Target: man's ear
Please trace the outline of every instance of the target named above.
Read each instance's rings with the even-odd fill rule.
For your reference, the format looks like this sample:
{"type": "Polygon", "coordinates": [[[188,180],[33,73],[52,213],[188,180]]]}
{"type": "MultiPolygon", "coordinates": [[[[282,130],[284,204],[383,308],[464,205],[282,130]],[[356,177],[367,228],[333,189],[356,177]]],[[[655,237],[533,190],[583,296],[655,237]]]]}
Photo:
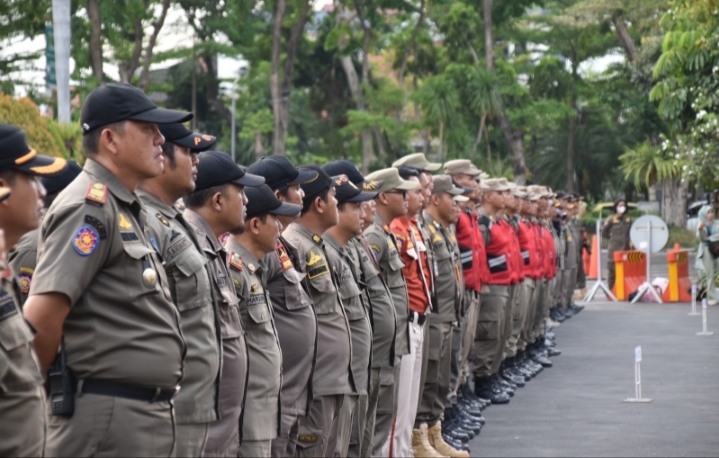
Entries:
{"type": "MultiPolygon", "coordinates": [[[[101,146],[112,154],[117,156],[118,150],[118,146],[117,141],[119,137],[119,134],[111,129],[105,127],[100,134],[99,142],[101,146]]],[[[100,148],[98,148],[99,153],[100,148]]]]}
{"type": "Polygon", "coordinates": [[[211,197],[211,201],[212,209],[218,212],[222,212],[222,207],[224,203],[223,200],[223,196],[222,192],[218,191],[211,197]]]}
{"type": "Polygon", "coordinates": [[[380,193],[377,198],[376,200],[383,205],[387,205],[388,203],[387,197],[386,193],[380,193]]]}
{"type": "Polygon", "coordinates": [[[262,228],[260,227],[262,224],[260,218],[256,217],[252,217],[250,220],[248,225],[249,229],[253,234],[258,235],[260,232],[262,228]]]}
{"type": "Polygon", "coordinates": [[[324,214],[324,208],[326,204],[326,202],[319,196],[318,196],[314,198],[313,205],[318,213],[322,214],[323,212],[324,214]]]}

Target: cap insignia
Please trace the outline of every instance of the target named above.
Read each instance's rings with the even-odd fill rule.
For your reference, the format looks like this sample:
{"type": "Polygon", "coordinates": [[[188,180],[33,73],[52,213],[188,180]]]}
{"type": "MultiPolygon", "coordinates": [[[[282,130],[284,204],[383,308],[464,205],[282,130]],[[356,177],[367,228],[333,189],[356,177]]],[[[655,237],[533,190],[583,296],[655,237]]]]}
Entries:
{"type": "Polygon", "coordinates": [[[342,174],[343,175],[339,175],[334,181],[337,186],[341,186],[343,184],[341,183],[349,182],[349,180],[346,175],[342,174]]]}
{"type": "Polygon", "coordinates": [[[108,191],[106,186],[101,183],[94,182],[90,183],[87,189],[85,198],[86,200],[104,205],[107,200],[107,195],[108,191]]]}
{"type": "Polygon", "coordinates": [[[378,184],[378,182],[374,180],[372,180],[372,181],[368,183],[364,183],[362,186],[363,190],[368,191],[373,191],[379,188],[378,184]]]}

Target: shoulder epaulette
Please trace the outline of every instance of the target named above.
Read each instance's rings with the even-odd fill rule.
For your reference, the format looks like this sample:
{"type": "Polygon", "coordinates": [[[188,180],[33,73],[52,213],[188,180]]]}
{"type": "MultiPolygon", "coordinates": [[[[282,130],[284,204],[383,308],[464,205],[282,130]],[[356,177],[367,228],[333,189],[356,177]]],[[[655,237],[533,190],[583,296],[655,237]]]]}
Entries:
{"type": "Polygon", "coordinates": [[[88,186],[85,197],[86,201],[92,203],[96,204],[103,205],[107,202],[107,197],[108,191],[107,186],[101,183],[95,182],[91,182],[88,186]]]}
{"type": "Polygon", "coordinates": [[[489,216],[485,215],[481,215],[478,220],[480,225],[484,225],[488,227],[488,228],[492,225],[492,221],[489,216]]]}
{"type": "Polygon", "coordinates": [[[244,268],[242,259],[239,255],[239,254],[233,252],[231,253],[230,254],[230,266],[236,270],[239,271],[243,271],[244,268]]]}

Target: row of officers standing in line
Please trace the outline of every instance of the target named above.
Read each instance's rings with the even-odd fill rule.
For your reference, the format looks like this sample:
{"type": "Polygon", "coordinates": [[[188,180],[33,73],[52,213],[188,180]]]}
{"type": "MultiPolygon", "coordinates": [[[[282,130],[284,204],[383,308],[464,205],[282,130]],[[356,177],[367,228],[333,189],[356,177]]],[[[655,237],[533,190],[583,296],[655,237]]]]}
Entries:
{"type": "Polygon", "coordinates": [[[244,169],[222,152],[209,151],[216,138],[191,132],[182,126],[193,114],[157,108],[141,90],[125,84],[106,84],[91,92],[81,109],[85,166],[36,154],[20,128],[0,124],[0,224],[9,253],[0,295],[0,456],[468,456],[466,443],[485,424],[480,411],[490,404],[502,404],[560,353],[554,346],[550,310],[565,317],[581,310],[571,302],[575,284],[582,281],[576,197],[538,186],[519,187],[505,179],[490,179],[466,159],[439,164],[429,163],[422,153],[405,156],[390,167],[365,176],[350,161],[296,167],[284,156],[265,157],[244,169]]]}

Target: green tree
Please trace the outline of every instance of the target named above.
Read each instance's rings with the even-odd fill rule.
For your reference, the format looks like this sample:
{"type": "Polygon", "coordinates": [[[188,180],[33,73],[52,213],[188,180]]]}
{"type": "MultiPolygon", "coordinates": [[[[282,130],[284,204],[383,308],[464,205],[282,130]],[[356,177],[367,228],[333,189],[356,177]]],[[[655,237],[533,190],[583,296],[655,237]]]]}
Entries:
{"type": "Polygon", "coordinates": [[[444,130],[446,125],[451,119],[454,113],[460,107],[460,101],[459,96],[453,84],[452,80],[443,75],[436,75],[426,79],[421,87],[414,95],[414,100],[423,110],[425,122],[430,126],[438,125],[439,147],[439,161],[444,162],[444,130]]]}

